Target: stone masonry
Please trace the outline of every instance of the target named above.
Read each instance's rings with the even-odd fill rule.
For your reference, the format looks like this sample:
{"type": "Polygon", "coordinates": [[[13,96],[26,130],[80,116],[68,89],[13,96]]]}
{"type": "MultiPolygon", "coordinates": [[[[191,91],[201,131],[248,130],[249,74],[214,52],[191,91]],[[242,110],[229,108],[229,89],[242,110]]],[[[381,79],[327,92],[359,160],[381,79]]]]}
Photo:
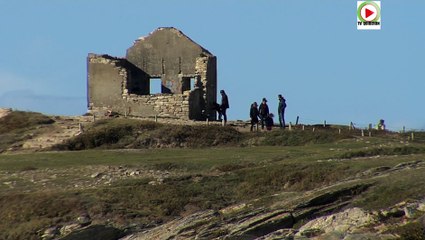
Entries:
{"type": "Polygon", "coordinates": [[[148,36],[140,38],[128,49],[126,58],[120,58],[107,55],[89,54],[87,59],[88,67],[88,109],[92,114],[102,116],[110,110],[126,116],[149,117],[155,116],[191,120],[215,120],[216,114],[212,107],[217,98],[217,90],[216,57],[175,28],[159,28],[148,36]],[[150,88],[153,79],[156,80],[160,79],[161,87],[161,93],[151,93],[150,88]]]}

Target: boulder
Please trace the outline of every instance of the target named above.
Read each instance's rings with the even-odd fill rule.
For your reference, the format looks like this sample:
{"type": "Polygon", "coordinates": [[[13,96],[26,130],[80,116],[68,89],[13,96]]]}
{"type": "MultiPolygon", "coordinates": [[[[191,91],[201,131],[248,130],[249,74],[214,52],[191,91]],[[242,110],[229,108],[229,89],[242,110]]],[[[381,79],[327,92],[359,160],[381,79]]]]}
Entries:
{"type": "Polygon", "coordinates": [[[305,233],[309,232],[314,230],[314,232],[321,231],[325,233],[335,232],[350,233],[363,227],[367,226],[376,222],[377,221],[376,216],[364,211],[359,208],[351,208],[341,212],[326,216],[320,217],[309,222],[301,227],[299,230],[298,236],[305,236],[305,233]]]}

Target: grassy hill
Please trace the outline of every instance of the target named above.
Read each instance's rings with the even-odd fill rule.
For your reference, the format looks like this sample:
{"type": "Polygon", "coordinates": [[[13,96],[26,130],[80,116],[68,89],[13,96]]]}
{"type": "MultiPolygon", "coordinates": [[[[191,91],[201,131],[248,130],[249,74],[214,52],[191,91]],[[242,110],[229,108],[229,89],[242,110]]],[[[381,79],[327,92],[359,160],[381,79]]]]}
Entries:
{"type": "MultiPolygon", "coordinates": [[[[238,226],[240,214],[261,215],[270,210],[295,211],[299,205],[311,213],[295,218],[290,228],[296,229],[312,218],[352,207],[358,207],[371,211],[382,211],[404,201],[421,201],[425,194],[425,133],[416,133],[414,141],[408,141],[409,134],[373,132],[372,137],[361,137],[359,131],[349,131],[345,128],[340,135],[337,128],[293,130],[252,133],[238,131],[231,127],[209,126],[181,126],[122,119],[101,120],[88,127],[85,132],[45,152],[0,154],[0,239],[40,239],[50,229],[53,236],[72,239],[72,227],[79,230],[87,226],[109,226],[115,229],[113,239],[132,233],[158,228],[173,221],[208,211],[214,212],[209,238],[238,235],[237,231],[229,226],[238,226]],[[242,206],[243,210],[228,211],[232,206],[242,206]],[[91,220],[87,223],[78,222],[85,217],[91,220]]],[[[17,124],[13,129],[5,125],[15,121],[0,119],[0,136],[4,145],[12,144],[22,134],[44,124],[51,124],[50,119],[36,115],[41,119],[31,118],[31,123],[17,124]]],[[[408,239],[424,239],[410,237],[424,230],[423,225],[402,225],[399,215],[385,218],[385,223],[392,227],[383,232],[408,239]]],[[[251,236],[265,235],[277,229],[269,227],[250,232],[251,236]]],[[[205,223],[188,227],[202,233],[205,223]]],[[[195,235],[188,235],[188,240],[195,235]]]]}

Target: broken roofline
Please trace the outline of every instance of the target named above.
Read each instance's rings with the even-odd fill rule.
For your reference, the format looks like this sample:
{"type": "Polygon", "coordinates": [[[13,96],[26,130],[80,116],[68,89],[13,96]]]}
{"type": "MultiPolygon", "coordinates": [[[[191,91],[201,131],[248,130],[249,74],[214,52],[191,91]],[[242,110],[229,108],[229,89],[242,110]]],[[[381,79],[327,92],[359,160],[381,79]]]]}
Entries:
{"type": "Polygon", "coordinates": [[[182,36],[190,41],[201,48],[203,53],[207,55],[206,56],[210,57],[214,57],[214,55],[209,51],[199,44],[193,40],[185,34],[180,30],[174,27],[158,27],[157,29],[149,33],[149,35],[140,37],[134,41],[133,45],[140,41],[144,41],[145,39],[149,37],[155,33],[159,31],[166,30],[174,31],[175,32],[180,36],[182,36]]]}
{"type": "Polygon", "coordinates": [[[112,56],[107,54],[103,54],[89,53],[88,56],[90,58],[103,58],[111,60],[126,60],[126,58],[124,57],[120,57],[112,56]]]}

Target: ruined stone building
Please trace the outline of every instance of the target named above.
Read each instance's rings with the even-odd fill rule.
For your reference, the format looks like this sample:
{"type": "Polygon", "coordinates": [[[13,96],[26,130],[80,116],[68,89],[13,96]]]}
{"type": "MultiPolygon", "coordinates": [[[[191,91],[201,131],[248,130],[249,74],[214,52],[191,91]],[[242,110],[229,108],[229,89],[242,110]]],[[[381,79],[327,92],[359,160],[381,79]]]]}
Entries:
{"type": "Polygon", "coordinates": [[[169,27],[165,28],[159,28],[147,36],[137,39],[127,51],[125,58],[112,57],[108,55],[89,54],[87,59],[88,65],[88,107],[90,112],[96,115],[102,115],[109,110],[125,115],[144,117],[150,117],[154,116],[196,120],[216,119],[216,115],[211,106],[217,101],[217,80],[216,57],[207,50],[196,43],[177,29],[169,27]],[[155,92],[151,92],[151,85],[160,83],[160,89],[155,92]]]}

